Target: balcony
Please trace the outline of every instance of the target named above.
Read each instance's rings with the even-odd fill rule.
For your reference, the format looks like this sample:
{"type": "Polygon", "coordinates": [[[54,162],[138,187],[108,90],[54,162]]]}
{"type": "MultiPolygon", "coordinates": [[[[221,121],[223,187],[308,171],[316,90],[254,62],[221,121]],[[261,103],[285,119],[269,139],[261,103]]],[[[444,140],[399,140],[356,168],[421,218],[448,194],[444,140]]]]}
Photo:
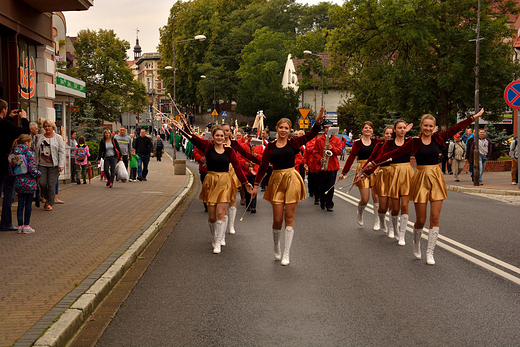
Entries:
{"type": "Polygon", "coordinates": [[[66,11],[78,11],[87,10],[94,5],[94,0],[22,0],[26,3],[32,7],[40,12],[66,11]]]}

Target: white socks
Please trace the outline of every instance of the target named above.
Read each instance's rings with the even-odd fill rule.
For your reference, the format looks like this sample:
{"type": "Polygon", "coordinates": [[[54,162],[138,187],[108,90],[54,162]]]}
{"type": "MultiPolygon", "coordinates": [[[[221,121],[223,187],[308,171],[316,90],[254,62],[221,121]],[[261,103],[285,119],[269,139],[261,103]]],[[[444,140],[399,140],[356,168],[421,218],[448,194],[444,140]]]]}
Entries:
{"type": "Polygon", "coordinates": [[[379,208],[379,203],[374,203],[373,208],[374,206],[374,214],[375,218],[374,219],[374,223],[373,230],[376,231],[380,230],[380,223],[379,217],[375,215],[379,208]]]}
{"type": "Polygon", "coordinates": [[[224,225],[224,221],[218,220],[214,223],[214,238],[213,253],[218,255],[221,251],[221,240],[222,236],[225,232],[224,225]]]}
{"type": "Polygon", "coordinates": [[[390,238],[394,238],[394,235],[397,239],[399,238],[399,234],[398,223],[399,216],[394,216],[390,215],[390,229],[388,237],[390,238]]]}
{"type": "Polygon", "coordinates": [[[230,207],[228,212],[229,214],[229,233],[231,234],[235,234],[235,232],[236,232],[234,227],[237,210],[237,208],[233,206],[231,207],[230,207]]]}
{"type": "Polygon", "coordinates": [[[398,234],[398,245],[403,246],[405,245],[405,237],[407,228],[407,224],[409,219],[409,215],[407,214],[405,214],[400,216],[400,220],[398,234]]]}
{"type": "Polygon", "coordinates": [[[422,231],[422,229],[414,229],[413,251],[414,257],[417,259],[421,259],[421,252],[420,243],[422,231]]]}
{"type": "Polygon", "coordinates": [[[363,226],[364,222],[363,221],[363,213],[365,209],[366,205],[362,205],[358,204],[357,217],[357,223],[361,226],[363,226]]]}
{"type": "Polygon", "coordinates": [[[220,239],[221,246],[226,246],[226,242],[225,239],[228,223],[229,219],[228,215],[225,215],[225,220],[223,226],[223,231],[222,235],[220,239]]]}
{"type": "Polygon", "coordinates": [[[387,229],[385,218],[386,217],[386,213],[378,213],[378,217],[379,221],[380,229],[383,233],[387,233],[388,230],[387,229]]]}

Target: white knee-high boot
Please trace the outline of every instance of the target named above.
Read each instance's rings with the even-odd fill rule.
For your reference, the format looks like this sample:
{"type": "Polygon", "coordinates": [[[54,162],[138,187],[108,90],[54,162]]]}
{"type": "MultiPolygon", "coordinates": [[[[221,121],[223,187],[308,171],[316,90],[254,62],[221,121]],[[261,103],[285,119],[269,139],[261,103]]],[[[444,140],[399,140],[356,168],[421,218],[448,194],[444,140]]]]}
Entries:
{"type": "Polygon", "coordinates": [[[218,255],[221,251],[221,242],[222,234],[225,233],[224,225],[224,221],[218,220],[215,222],[214,231],[214,246],[213,253],[218,255]]]}
{"type": "Polygon", "coordinates": [[[398,240],[399,231],[398,226],[398,222],[399,216],[396,216],[390,215],[390,222],[389,238],[394,238],[395,236],[398,240]]]}
{"type": "Polygon", "coordinates": [[[212,247],[215,247],[215,223],[212,223],[208,222],[209,228],[210,228],[211,238],[212,247]]]}
{"type": "Polygon", "coordinates": [[[220,238],[220,242],[221,246],[226,246],[226,242],[225,239],[228,223],[229,219],[228,215],[225,215],[225,221],[223,223],[223,230],[222,234],[220,238]]]}
{"type": "Polygon", "coordinates": [[[399,233],[398,241],[398,245],[403,246],[405,245],[405,239],[407,227],[408,219],[409,221],[409,215],[407,214],[405,214],[400,216],[399,233]]]}
{"type": "Polygon", "coordinates": [[[279,230],[273,229],[273,233],[274,249],[274,256],[276,260],[281,260],[282,256],[280,246],[280,244],[281,230],[279,230]]]}
{"type": "Polygon", "coordinates": [[[235,234],[235,228],[234,228],[237,209],[235,206],[233,206],[229,208],[229,233],[231,234],[235,234]]]}
{"type": "Polygon", "coordinates": [[[281,265],[289,265],[290,250],[294,234],[294,230],[293,227],[288,226],[290,227],[286,227],[285,232],[285,242],[283,255],[281,263],[281,265]]]}
{"type": "Polygon", "coordinates": [[[373,230],[376,231],[380,230],[380,220],[378,216],[376,214],[379,208],[379,203],[374,203],[374,214],[375,218],[374,219],[374,223],[373,230]]]}
{"type": "Polygon", "coordinates": [[[420,242],[422,233],[422,229],[414,229],[413,251],[413,253],[416,259],[421,259],[421,253],[420,242]]]}
{"type": "Polygon", "coordinates": [[[435,263],[434,256],[433,258],[434,251],[439,233],[439,227],[434,227],[429,230],[428,238],[428,242],[426,256],[426,260],[428,265],[434,265],[435,263]]]}
{"type": "Polygon", "coordinates": [[[357,217],[357,223],[361,226],[365,225],[364,224],[363,219],[363,213],[366,207],[366,205],[360,205],[358,202],[357,217]]]}
{"type": "Polygon", "coordinates": [[[386,215],[386,213],[378,213],[378,217],[379,221],[380,229],[383,233],[387,233],[388,231],[385,219],[386,215]]]}

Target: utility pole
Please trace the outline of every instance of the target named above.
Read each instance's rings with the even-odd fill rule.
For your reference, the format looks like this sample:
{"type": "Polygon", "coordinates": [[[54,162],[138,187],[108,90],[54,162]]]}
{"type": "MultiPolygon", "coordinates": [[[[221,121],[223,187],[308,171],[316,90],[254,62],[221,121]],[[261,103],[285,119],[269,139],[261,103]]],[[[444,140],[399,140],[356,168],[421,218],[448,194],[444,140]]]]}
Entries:
{"type": "MultiPolygon", "coordinates": [[[[477,16],[476,39],[476,52],[475,75],[475,113],[479,112],[479,87],[480,61],[479,57],[480,51],[480,40],[483,38],[480,38],[480,28],[481,6],[481,2],[482,1],[478,0],[478,12],[477,16]]],[[[480,160],[479,147],[479,118],[476,118],[474,126],[474,139],[473,143],[474,149],[474,159],[473,180],[474,186],[479,186],[480,168],[479,164],[480,160]]]]}

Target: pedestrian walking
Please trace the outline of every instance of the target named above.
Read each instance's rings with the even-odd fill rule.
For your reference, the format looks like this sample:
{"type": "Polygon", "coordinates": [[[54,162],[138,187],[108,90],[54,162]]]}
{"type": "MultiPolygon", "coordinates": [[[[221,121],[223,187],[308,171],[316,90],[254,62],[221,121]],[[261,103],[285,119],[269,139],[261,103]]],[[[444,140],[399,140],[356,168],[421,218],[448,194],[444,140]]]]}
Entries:
{"type": "Polygon", "coordinates": [[[132,152],[132,154],[130,158],[129,165],[130,170],[129,175],[129,182],[133,182],[137,179],[138,161],[138,156],[135,152],[135,149],[133,149],[132,152]]]}
{"type": "MultiPolygon", "coordinates": [[[[355,172],[359,172],[363,167],[372,153],[378,141],[373,136],[373,124],[369,121],[365,121],[362,126],[362,136],[358,139],[354,141],[350,154],[338,179],[338,182],[346,177],[355,159],[359,161],[355,172]]],[[[374,190],[370,191],[375,181],[373,177],[370,177],[370,179],[357,182],[354,185],[358,187],[360,194],[360,200],[357,207],[357,221],[360,226],[364,225],[363,213],[370,198],[371,192],[374,205],[374,210],[379,210],[379,202],[378,197],[374,190]]],[[[375,216],[373,229],[377,231],[380,229],[379,220],[378,216],[375,216]]],[[[352,182],[356,181],[355,176],[352,182]]]]}
{"type": "MultiPolygon", "coordinates": [[[[479,150],[479,185],[483,185],[482,177],[485,170],[486,164],[491,155],[492,149],[491,141],[485,136],[485,129],[479,129],[479,138],[478,142],[479,150]]],[[[470,150],[474,156],[474,146],[472,142],[470,150]]],[[[472,177],[473,179],[473,174],[472,177]]]]}
{"type": "Polygon", "coordinates": [[[86,142],[85,137],[80,136],[78,140],[78,146],[76,147],[75,154],[76,176],[76,180],[77,184],[81,184],[81,179],[83,180],[83,184],[86,184],[87,172],[88,157],[90,156],[89,148],[86,142]],[[81,173],[81,178],[80,176],[81,173]]]}
{"type": "Polygon", "coordinates": [[[18,172],[11,165],[12,173],[15,178],[15,182],[14,186],[18,196],[17,220],[18,222],[18,233],[23,234],[28,234],[36,232],[30,225],[30,221],[32,209],[32,203],[34,195],[37,189],[37,179],[41,176],[41,172],[37,168],[34,153],[30,151],[31,141],[30,135],[22,134],[13,142],[12,149],[12,158],[17,158],[22,159],[17,162],[26,168],[18,172]]]}
{"type": "Polygon", "coordinates": [[[20,135],[24,133],[29,135],[29,123],[25,110],[12,109],[8,114],[8,103],[4,100],[0,99],[0,192],[3,193],[2,211],[0,223],[0,230],[5,231],[12,231],[18,229],[12,225],[12,203],[14,199],[14,178],[9,174],[8,163],[8,156],[10,152],[13,141],[20,135]],[[14,124],[13,119],[20,114],[22,127],[20,127],[14,124]]]}
{"type": "MultiPolygon", "coordinates": [[[[212,140],[210,141],[200,138],[193,133],[189,128],[185,130],[190,137],[193,144],[205,154],[208,172],[205,178],[199,198],[207,204],[208,208],[208,224],[212,235],[213,253],[217,254],[221,252],[221,243],[225,233],[225,217],[228,204],[236,198],[237,190],[237,186],[232,177],[229,171],[229,165],[232,165],[241,183],[245,185],[250,192],[253,187],[248,182],[240,167],[235,150],[229,146],[225,146],[225,136],[224,129],[220,126],[216,125],[211,129],[212,140]]],[[[181,125],[176,121],[172,121],[174,125],[181,129],[181,125]]]]}
{"type": "Polygon", "coordinates": [[[454,176],[455,182],[460,182],[459,175],[462,171],[465,165],[466,146],[461,140],[459,134],[454,134],[454,142],[450,143],[448,150],[449,163],[451,164],[454,176]]]}
{"type": "Polygon", "coordinates": [[[70,149],[70,158],[71,178],[71,183],[76,183],[76,174],[75,155],[75,151],[78,144],[77,139],[76,141],[77,136],[77,132],[75,130],[71,130],[69,143],[70,149]]]}
{"type": "Polygon", "coordinates": [[[104,173],[107,180],[106,187],[112,188],[113,186],[117,162],[121,160],[121,153],[119,145],[117,141],[111,135],[111,130],[105,129],[103,133],[103,137],[100,142],[99,147],[99,151],[97,161],[99,164],[102,158],[104,161],[104,173]]]}
{"type": "MultiPolygon", "coordinates": [[[[426,256],[427,265],[435,265],[434,251],[439,233],[440,217],[443,202],[447,197],[447,190],[443,175],[438,163],[438,155],[441,147],[445,145],[445,141],[466,127],[483,114],[484,108],[478,113],[440,133],[433,133],[436,126],[436,118],[429,114],[423,115],[420,126],[421,131],[419,136],[412,139],[397,149],[378,157],[370,166],[374,166],[375,163],[380,163],[390,158],[395,159],[406,153],[410,153],[415,156],[417,163],[417,169],[411,181],[410,197],[414,201],[417,220],[414,225],[413,255],[417,259],[421,259],[420,239],[427,216],[427,205],[430,201],[430,226],[426,256]]],[[[375,169],[371,168],[363,176],[369,175],[375,169]]]]}
{"type": "Polygon", "coordinates": [[[292,122],[286,118],[282,118],[276,124],[277,140],[269,143],[263,153],[261,166],[258,171],[252,195],[257,196],[258,188],[271,163],[273,167],[273,171],[266,188],[263,198],[272,204],[273,214],[273,221],[272,225],[274,245],[274,255],[276,260],[281,260],[281,265],[290,265],[290,251],[294,235],[295,216],[297,204],[306,197],[304,182],[299,174],[294,168],[296,154],[300,152],[302,146],[316,136],[319,132],[324,115],[324,107],[321,107],[319,114],[312,129],[305,136],[289,138],[292,122]],[[280,248],[280,239],[284,218],[285,220],[285,243],[282,257],[280,248]]]}
{"type": "Polygon", "coordinates": [[[56,126],[53,120],[45,119],[43,122],[44,133],[39,135],[36,150],[36,158],[38,169],[41,173],[39,184],[44,200],[44,209],[47,211],[52,211],[55,200],[56,190],[59,174],[64,170],[65,164],[65,144],[62,136],[55,132],[56,126]]]}
{"type": "Polygon", "coordinates": [[[118,134],[114,136],[114,139],[118,142],[121,152],[121,159],[123,162],[127,171],[128,171],[129,167],[129,159],[131,158],[132,154],[132,138],[127,133],[127,131],[125,127],[121,127],[118,134]]]}
{"type": "Polygon", "coordinates": [[[146,129],[141,129],[139,136],[136,137],[134,141],[136,153],[138,156],[138,173],[137,180],[142,181],[146,181],[148,172],[148,166],[151,156],[153,156],[153,144],[150,138],[146,134],[146,129]]]}
{"type": "Polygon", "coordinates": [[[163,151],[164,147],[162,140],[159,134],[157,137],[155,145],[155,149],[157,161],[161,161],[163,151]]]}

